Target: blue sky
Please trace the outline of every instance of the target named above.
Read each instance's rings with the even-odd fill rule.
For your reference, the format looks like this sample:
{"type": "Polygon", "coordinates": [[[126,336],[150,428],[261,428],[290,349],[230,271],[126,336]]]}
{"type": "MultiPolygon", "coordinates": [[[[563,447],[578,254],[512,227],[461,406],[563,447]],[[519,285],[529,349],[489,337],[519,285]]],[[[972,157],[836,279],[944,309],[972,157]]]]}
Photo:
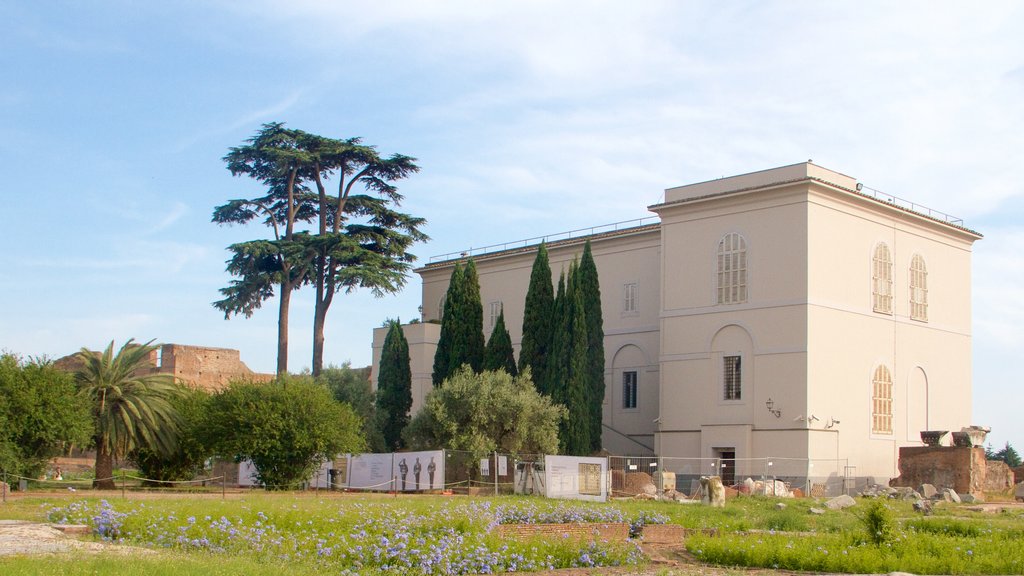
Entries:
{"type": "MultiPolygon", "coordinates": [[[[263,229],[219,227],[209,223],[214,205],[259,193],[253,182],[231,177],[220,158],[269,120],[333,137],[361,136],[384,152],[417,156],[423,172],[401,184],[407,211],[428,219],[431,242],[416,249],[422,261],[441,253],[646,216],[667,187],[807,160],[856,177],[866,185],[960,217],[986,238],[976,244],[973,265],[974,361],[974,422],[993,426],[992,442],[1024,442],[1019,373],[1013,364],[1024,335],[1024,195],[1020,173],[1024,163],[1024,5],[1012,2],[632,2],[626,11],[621,2],[23,2],[0,0],[0,186],[7,240],[0,256],[0,350],[53,357],[127,338],[237,348],[251,368],[266,372],[275,368],[275,303],[253,316],[226,321],[210,304],[229,278],[224,271],[227,244],[265,234],[263,229]]],[[[414,275],[403,295],[379,300],[363,293],[337,299],[328,317],[326,362],[369,364],[371,329],[388,317],[416,317],[420,283],[414,275]]],[[[292,306],[291,369],[310,364],[312,298],[300,292],[292,306]]]]}

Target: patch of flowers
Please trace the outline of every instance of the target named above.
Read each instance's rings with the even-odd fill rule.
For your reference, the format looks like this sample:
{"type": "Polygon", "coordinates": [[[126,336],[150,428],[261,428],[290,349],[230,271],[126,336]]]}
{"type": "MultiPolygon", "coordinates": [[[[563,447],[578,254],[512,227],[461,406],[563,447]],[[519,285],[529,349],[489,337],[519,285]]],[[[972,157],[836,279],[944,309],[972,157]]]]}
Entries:
{"type": "Polygon", "coordinates": [[[534,539],[522,541],[503,541],[491,532],[498,523],[597,522],[653,522],[665,520],[647,512],[630,521],[618,508],[570,505],[542,506],[529,502],[495,505],[488,501],[452,502],[415,507],[382,502],[327,504],[310,509],[259,510],[247,505],[239,507],[210,502],[208,514],[197,514],[194,509],[169,511],[166,503],[145,505],[119,510],[106,501],[81,501],[48,510],[51,523],[88,523],[102,539],[155,547],[261,557],[292,562],[306,562],[348,574],[394,571],[407,574],[467,574],[551,570],[556,568],[631,565],[643,559],[637,544],[618,542],[583,542],[571,539],[534,539]]]}

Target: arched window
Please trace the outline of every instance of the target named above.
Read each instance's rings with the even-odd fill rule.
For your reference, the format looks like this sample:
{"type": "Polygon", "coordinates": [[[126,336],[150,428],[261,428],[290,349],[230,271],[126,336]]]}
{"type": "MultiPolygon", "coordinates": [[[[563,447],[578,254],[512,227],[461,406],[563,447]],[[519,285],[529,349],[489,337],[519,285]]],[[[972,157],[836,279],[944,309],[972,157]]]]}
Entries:
{"type": "Polygon", "coordinates": [[[872,289],[873,301],[873,310],[879,313],[892,314],[892,260],[888,246],[884,243],[879,243],[875,248],[873,259],[873,285],[872,289]]]}
{"type": "Polygon", "coordinates": [[[910,298],[911,318],[915,320],[924,321],[928,321],[927,310],[928,305],[927,296],[927,271],[925,261],[919,254],[915,254],[912,259],[910,270],[910,298]]]}
{"type": "Polygon", "coordinates": [[[730,233],[723,237],[718,245],[717,256],[717,304],[730,304],[747,302],[747,266],[746,243],[743,237],[736,233],[730,233]]]}
{"type": "Polygon", "coordinates": [[[874,372],[873,381],[872,412],[872,434],[886,434],[891,435],[893,431],[892,420],[892,378],[887,366],[879,365],[874,372]]]}

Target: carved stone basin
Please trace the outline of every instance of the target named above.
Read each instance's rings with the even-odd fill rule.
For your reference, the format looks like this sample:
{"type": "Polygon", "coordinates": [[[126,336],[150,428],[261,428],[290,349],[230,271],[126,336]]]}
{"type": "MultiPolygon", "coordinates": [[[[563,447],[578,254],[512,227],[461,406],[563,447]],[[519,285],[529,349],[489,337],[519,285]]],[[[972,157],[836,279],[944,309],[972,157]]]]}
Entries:
{"type": "Polygon", "coordinates": [[[943,441],[950,432],[946,430],[936,431],[921,431],[920,436],[923,443],[928,446],[939,446],[943,445],[943,441]]]}

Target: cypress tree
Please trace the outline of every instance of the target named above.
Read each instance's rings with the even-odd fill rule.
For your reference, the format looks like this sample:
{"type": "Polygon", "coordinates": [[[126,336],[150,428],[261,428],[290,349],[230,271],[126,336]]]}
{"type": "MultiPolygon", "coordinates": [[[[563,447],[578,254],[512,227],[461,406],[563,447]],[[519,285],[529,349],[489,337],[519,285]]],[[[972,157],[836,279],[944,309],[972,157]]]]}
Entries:
{"type": "Polygon", "coordinates": [[[552,337],[543,380],[537,380],[544,385],[538,387],[541,393],[550,396],[555,403],[565,405],[567,400],[564,388],[567,372],[569,348],[568,343],[569,333],[566,328],[565,313],[566,290],[564,270],[560,275],[551,313],[552,337]]]}
{"type": "Polygon", "coordinates": [[[531,369],[533,380],[537,389],[541,391],[545,389],[546,376],[545,372],[552,340],[554,297],[551,272],[546,246],[542,243],[539,248],[532,269],[525,305],[519,361],[519,370],[523,371],[528,365],[531,369]]]}
{"type": "Polygon", "coordinates": [[[439,387],[452,372],[450,368],[454,346],[457,339],[457,333],[461,310],[464,289],[463,282],[465,277],[463,273],[461,265],[457,263],[452,272],[445,298],[444,308],[442,313],[440,334],[433,366],[432,381],[434,387],[439,387]]]}
{"type": "Polygon", "coordinates": [[[565,386],[566,407],[569,413],[566,423],[566,433],[562,438],[564,453],[572,455],[586,455],[591,453],[591,422],[588,383],[588,361],[587,320],[579,269],[574,262],[570,268],[570,274],[566,289],[566,299],[565,324],[569,334],[568,343],[568,370],[565,386]]]}
{"type": "Polygon", "coordinates": [[[412,406],[411,379],[411,372],[408,342],[398,321],[391,321],[381,353],[377,390],[377,415],[387,448],[395,451],[402,447],[401,432],[409,423],[409,412],[412,406]]]}
{"type": "Polygon", "coordinates": [[[455,372],[464,364],[469,364],[474,372],[478,373],[482,370],[485,348],[483,325],[483,310],[477,273],[474,261],[470,258],[463,270],[464,277],[463,282],[463,305],[460,311],[461,315],[460,322],[460,338],[461,348],[453,357],[450,366],[451,373],[455,372]]]}
{"type": "Polygon", "coordinates": [[[515,378],[518,374],[511,339],[506,327],[502,308],[499,314],[487,344],[483,364],[483,370],[503,370],[515,378]]]}
{"type": "Polygon", "coordinates": [[[602,447],[601,438],[603,415],[603,406],[605,395],[605,366],[603,320],[601,305],[601,298],[598,274],[589,239],[585,245],[583,254],[577,274],[579,278],[578,285],[581,291],[582,303],[585,311],[587,348],[587,371],[586,384],[589,409],[590,453],[599,452],[602,447]]]}

